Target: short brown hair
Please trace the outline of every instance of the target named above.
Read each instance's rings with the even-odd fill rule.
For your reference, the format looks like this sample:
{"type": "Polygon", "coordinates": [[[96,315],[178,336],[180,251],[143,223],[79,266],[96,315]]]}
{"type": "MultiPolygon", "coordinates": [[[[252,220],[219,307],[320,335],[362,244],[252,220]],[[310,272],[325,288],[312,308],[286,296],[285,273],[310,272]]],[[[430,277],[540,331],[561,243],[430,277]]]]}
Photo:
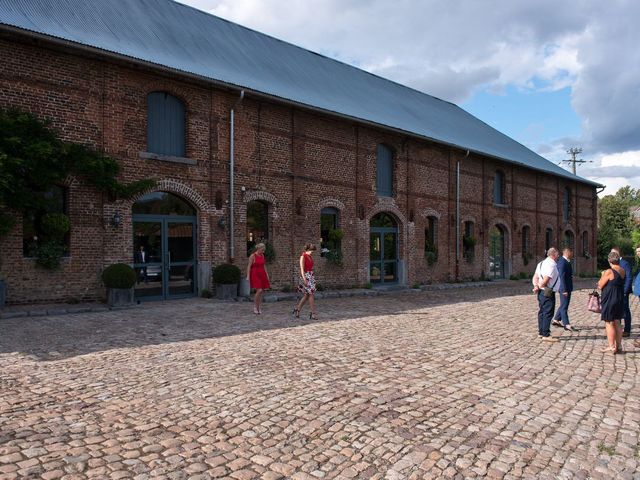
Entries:
{"type": "Polygon", "coordinates": [[[315,251],[316,249],[316,248],[315,244],[311,243],[306,243],[304,247],[304,251],[315,251]]]}

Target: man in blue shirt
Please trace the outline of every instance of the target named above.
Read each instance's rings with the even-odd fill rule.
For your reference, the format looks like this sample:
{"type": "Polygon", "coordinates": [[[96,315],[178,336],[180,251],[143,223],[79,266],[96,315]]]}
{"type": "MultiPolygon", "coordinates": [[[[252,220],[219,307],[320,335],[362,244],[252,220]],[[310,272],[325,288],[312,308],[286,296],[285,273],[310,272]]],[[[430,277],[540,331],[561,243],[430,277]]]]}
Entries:
{"type": "Polygon", "coordinates": [[[563,255],[557,260],[557,266],[559,274],[560,284],[559,292],[560,294],[560,305],[554,316],[553,325],[558,326],[562,326],[565,330],[572,331],[577,331],[570,324],[568,314],[568,310],[571,299],[571,295],[573,290],[573,273],[571,261],[573,254],[572,248],[566,247],[563,250],[563,255]]]}
{"type": "Polygon", "coordinates": [[[623,337],[630,337],[631,329],[631,316],[629,298],[632,291],[632,286],[633,282],[631,264],[622,258],[620,247],[615,247],[611,251],[620,254],[620,267],[625,271],[624,288],[624,298],[623,296],[624,304],[623,310],[624,326],[623,337]]]}

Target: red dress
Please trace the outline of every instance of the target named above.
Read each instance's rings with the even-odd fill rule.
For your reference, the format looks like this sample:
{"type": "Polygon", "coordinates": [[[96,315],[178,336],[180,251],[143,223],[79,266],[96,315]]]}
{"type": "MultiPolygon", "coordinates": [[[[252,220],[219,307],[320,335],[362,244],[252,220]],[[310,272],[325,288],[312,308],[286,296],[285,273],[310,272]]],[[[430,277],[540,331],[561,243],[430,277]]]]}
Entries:
{"type": "Polygon", "coordinates": [[[265,259],[263,255],[254,254],[254,260],[251,266],[250,273],[250,284],[251,288],[258,289],[269,289],[270,285],[268,277],[265,268],[265,259]]]}

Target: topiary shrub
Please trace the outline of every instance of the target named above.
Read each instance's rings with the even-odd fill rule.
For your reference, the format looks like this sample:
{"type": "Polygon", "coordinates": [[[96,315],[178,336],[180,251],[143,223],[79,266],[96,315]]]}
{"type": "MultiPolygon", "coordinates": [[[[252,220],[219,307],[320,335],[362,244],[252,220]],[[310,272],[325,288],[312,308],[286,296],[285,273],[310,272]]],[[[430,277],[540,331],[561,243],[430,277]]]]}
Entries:
{"type": "Polygon", "coordinates": [[[54,241],[45,241],[38,245],[33,253],[36,258],[36,264],[41,267],[48,270],[57,270],[60,265],[60,260],[64,253],[65,247],[61,243],[54,241]]]}
{"type": "Polygon", "coordinates": [[[235,265],[231,264],[222,264],[215,267],[212,272],[213,278],[214,283],[219,284],[239,284],[241,277],[241,272],[239,268],[235,265]]]}
{"type": "Polygon", "coordinates": [[[136,275],[133,268],[126,264],[119,263],[107,267],[104,270],[101,277],[103,282],[107,288],[116,289],[130,289],[135,285],[136,279],[136,275]]]}

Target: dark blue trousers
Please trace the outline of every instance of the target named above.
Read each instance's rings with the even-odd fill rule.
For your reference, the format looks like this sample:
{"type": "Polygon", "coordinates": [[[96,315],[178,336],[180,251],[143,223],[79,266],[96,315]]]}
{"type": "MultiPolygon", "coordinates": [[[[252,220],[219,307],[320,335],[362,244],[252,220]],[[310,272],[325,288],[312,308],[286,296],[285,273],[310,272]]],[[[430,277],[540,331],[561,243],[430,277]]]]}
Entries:
{"type": "Polygon", "coordinates": [[[538,319],[539,335],[546,337],[551,336],[551,324],[555,309],[555,294],[551,297],[545,297],[542,289],[538,293],[538,300],[539,306],[538,319]]]}
{"type": "Polygon", "coordinates": [[[568,314],[568,310],[571,299],[571,292],[568,292],[568,295],[566,297],[562,294],[559,295],[560,301],[560,305],[555,314],[554,320],[561,320],[563,326],[566,326],[570,324],[568,314]]]}
{"type": "Polygon", "coordinates": [[[631,323],[630,300],[630,294],[625,294],[623,298],[624,299],[623,308],[624,328],[624,332],[630,333],[631,329],[631,323]]]}

